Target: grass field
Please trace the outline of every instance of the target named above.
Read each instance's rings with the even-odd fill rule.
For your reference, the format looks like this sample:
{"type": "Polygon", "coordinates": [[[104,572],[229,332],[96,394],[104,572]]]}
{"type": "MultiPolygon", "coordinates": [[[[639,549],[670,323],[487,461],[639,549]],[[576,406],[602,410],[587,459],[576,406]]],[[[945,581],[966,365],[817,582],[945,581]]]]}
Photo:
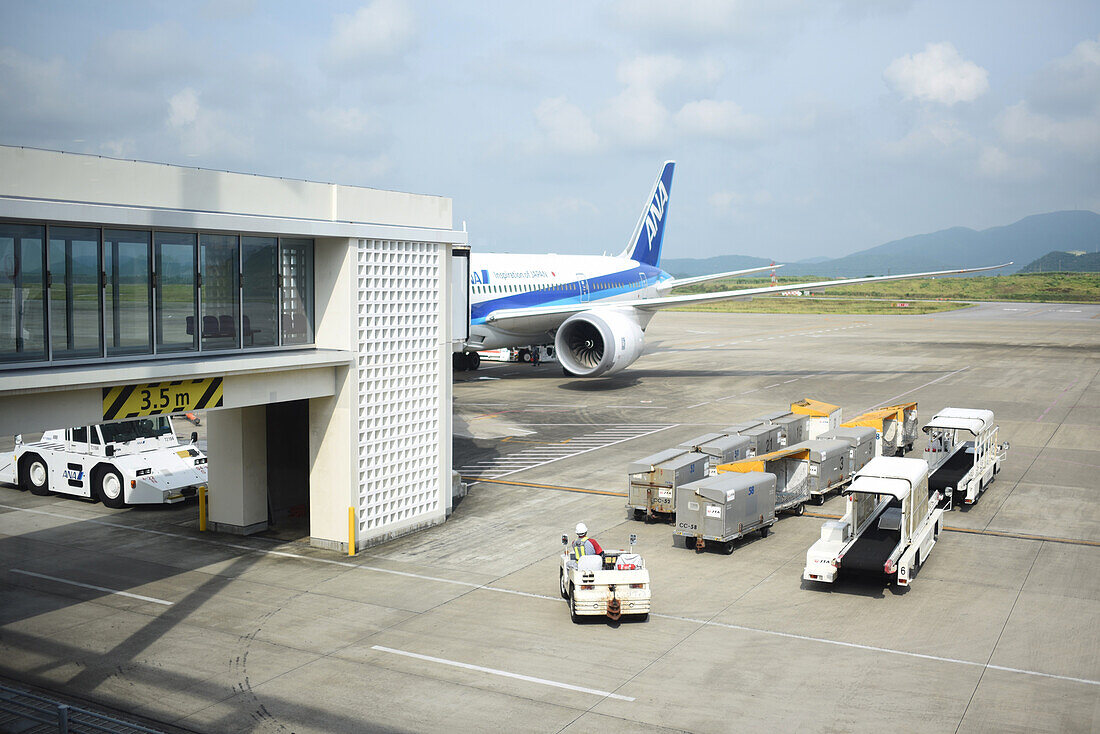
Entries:
{"type": "MultiPolygon", "coordinates": [[[[919,314],[963,308],[965,304],[951,301],[1006,301],[1027,302],[1100,303],[1100,273],[1037,273],[1002,276],[985,276],[965,278],[941,278],[862,284],[820,290],[821,297],[810,300],[793,297],[759,297],[752,301],[735,301],[687,307],[683,310],[762,313],[919,314]],[[931,299],[933,303],[914,302],[914,299],[931,299]],[[897,302],[909,303],[907,308],[895,306],[897,302]],[[871,301],[862,299],[886,299],[881,301],[871,301]]],[[[703,293],[767,285],[768,278],[736,278],[678,289],[677,293],[703,293]]],[[[811,277],[780,277],[779,284],[789,284],[818,280],[811,277]]]]}

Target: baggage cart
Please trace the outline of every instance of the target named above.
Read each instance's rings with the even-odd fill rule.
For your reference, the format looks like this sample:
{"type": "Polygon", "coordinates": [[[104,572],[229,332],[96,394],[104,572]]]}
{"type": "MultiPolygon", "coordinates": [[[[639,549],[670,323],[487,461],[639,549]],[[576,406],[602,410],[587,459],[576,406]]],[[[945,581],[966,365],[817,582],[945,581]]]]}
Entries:
{"type": "Polygon", "coordinates": [[[799,515],[803,514],[805,504],[810,498],[810,449],[795,446],[782,449],[765,454],[718,466],[717,473],[737,472],[741,473],[758,472],[770,474],[776,477],[775,512],[790,511],[799,515]]]}
{"type": "Polygon", "coordinates": [[[768,419],[768,423],[779,427],[778,447],[781,448],[795,445],[809,439],[807,432],[809,416],[802,414],[786,413],[778,417],[768,419]]]}
{"type": "Polygon", "coordinates": [[[900,423],[901,435],[900,444],[905,452],[911,452],[914,448],[915,442],[920,434],[920,429],[917,412],[917,401],[888,406],[884,406],[883,410],[897,410],[901,415],[900,423]]]}
{"type": "Polygon", "coordinates": [[[738,434],[749,439],[749,456],[762,455],[773,451],[778,448],[779,426],[762,424],[746,429],[738,434]]]}
{"type": "Polygon", "coordinates": [[[626,506],[636,520],[644,519],[647,523],[654,519],[673,520],[675,506],[675,489],[681,485],[706,476],[707,455],[680,449],[668,449],[632,463],[628,467],[628,501],[626,506]]]}
{"type": "Polygon", "coordinates": [[[807,398],[796,402],[791,403],[791,412],[808,416],[806,435],[809,440],[818,438],[822,433],[840,426],[842,421],[842,412],[841,407],[816,400],[807,398]]]}
{"type": "Polygon", "coordinates": [[[818,439],[804,442],[793,448],[809,449],[810,495],[817,504],[823,504],[827,495],[834,490],[838,489],[852,478],[852,473],[848,469],[849,442],[832,439],[818,439]]]}
{"type": "Polygon", "coordinates": [[[899,456],[905,453],[904,432],[904,413],[893,408],[881,408],[870,411],[842,424],[845,427],[870,427],[876,429],[876,456],[899,456]]]}
{"type": "Polygon", "coordinates": [[[874,428],[862,426],[843,426],[822,434],[820,438],[825,439],[843,440],[849,442],[849,459],[848,470],[849,474],[853,474],[867,464],[875,455],[876,432],[874,428]]]}
{"type": "Polygon", "coordinates": [[[747,437],[717,433],[708,433],[680,444],[677,448],[682,450],[704,454],[708,457],[708,475],[712,475],[716,466],[745,458],[748,454],[751,442],[747,437]]]}
{"type": "Polygon", "coordinates": [[[759,531],[764,538],[775,521],[775,495],[776,479],[774,475],[758,472],[728,472],[677,487],[677,508],[674,535],[683,537],[685,546],[702,552],[708,541],[719,543],[726,554],[732,553],[735,541],[749,533],[759,531]]]}

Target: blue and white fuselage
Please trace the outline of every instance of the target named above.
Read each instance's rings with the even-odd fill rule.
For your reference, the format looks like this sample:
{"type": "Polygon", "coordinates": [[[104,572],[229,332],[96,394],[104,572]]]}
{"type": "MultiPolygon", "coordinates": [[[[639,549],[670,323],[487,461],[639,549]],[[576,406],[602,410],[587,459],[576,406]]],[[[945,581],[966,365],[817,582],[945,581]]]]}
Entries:
{"type": "Polygon", "coordinates": [[[848,279],[685,295],[669,295],[674,287],[767,270],[775,265],[689,278],[675,278],[659,268],[675,163],[669,160],[662,167],[625,249],[617,256],[538,255],[471,253],[471,328],[467,351],[554,344],[557,357],[566,372],[579,377],[609,375],[626,368],[642,354],[645,329],[657,310],[685,304],[740,299],[787,290],[819,289],[854,283],[904,279],[993,269],[997,267],[848,279]]]}

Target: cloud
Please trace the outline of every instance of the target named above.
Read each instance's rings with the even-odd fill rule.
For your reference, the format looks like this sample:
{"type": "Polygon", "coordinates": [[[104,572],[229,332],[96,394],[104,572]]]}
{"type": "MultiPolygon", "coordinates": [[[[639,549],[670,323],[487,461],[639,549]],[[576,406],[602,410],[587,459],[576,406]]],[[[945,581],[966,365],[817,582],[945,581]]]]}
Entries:
{"type": "Polygon", "coordinates": [[[329,42],[327,52],[329,62],[334,67],[342,71],[355,70],[383,58],[399,56],[410,48],[414,39],[416,24],[412,11],[404,0],[377,0],[360,8],[354,14],[337,16],[333,24],[333,34],[329,42]]]}
{"type": "Polygon", "coordinates": [[[592,151],[597,147],[599,140],[587,115],[578,107],[563,97],[543,99],[535,109],[535,117],[541,129],[554,149],[570,153],[580,153],[592,151]]]}
{"type": "Polygon", "coordinates": [[[601,127],[605,129],[609,138],[617,143],[631,147],[647,147],[658,143],[667,135],[670,114],[653,89],[630,86],[610,100],[598,117],[601,127]]]}
{"type": "Polygon", "coordinates": [[[792,19],[811,9],[815,4],[799,0],[683,0],[673,3],[662,0],[621,0],[612,7],[613,24],[648,35],[661,42],[712,42],[732,39],[753,40],[764,34],[774,32],[792,19]]]}
{"type": "Polygon", "coordinates": [[[960,102],[970,102],[988,91],[988,71],[972,62],[964,59],[950,42],[928,43],[923,52],[900,57],[891,62],[884,73],[885,79],[907,99],[917,99],[923,102],[934,102],[950,106],[960,102]]]}
{"type": "Polygon", "coordinates": [[[759,209],[767,207],[774,203],[774,198],[770,191],[761,189],[748,194],[727,190],[717,191],[711,194],[707,200],[712,209],[720,216],[729,217],[741,217],[753,209],[759,209]]]}
{"type": "Polygon", "coordinates": [[[191,157],[202,156],[214,153],[226,154],[231,152],[237,154],[249,147],[248,141],[230,131],[227,117],[214,110],[207,109],[201,104],[198,93],[191,87],[183,89],[169,97],[168,106],[167,127],[176,135],[182,153],[191,157]]]}
{"type": "Polygon", "coordinates": [[[1094,109],[1096,114],[1066,117],[1061,119],[1033,111],[1027,101],[1022,101],[1004,110],[997,124],[1004,140],[1014,144],[1036,143],[1050,145],[1063,150],[1095,158],[1100,152],[1100,101],[1094,109]]]}
{"type": "Polygon", "coordinates": [[[978,158],[977,171],[979,175],[996,180],[1023,180],[1031,178],[1039,173],[1039,165],[1033,160],[1013,157],[997,146],[984,146],[978,158]]]}
{"type": "Polygon", "coordinates": [[[730,140],[756,140],[763,134],[764,124],[762,118],[744,112],[739,105],[731,101],[704,99],[686,103],[675,116],[676,125],[686,133],[700,136],[730,140]]]}
{"type": "Polygon", "coordinates": [[[1079,42],[1066,56],[1054,60],[1037,74],[1030,85],[1028,97],[1035,109],[1047,113],[1076,115],[1092,113],[1100,101],[1100,37],[1079,42]]]}
{"type": "Polygon", "coordinates": [[[971,146],[975,141],[974,137],[959,125],[958,121],[936,117],[927,119],[916,126],[900,140],[885,143],[880,147],[888,157],[907,158],[937,154],[950,149],[956,149],[962,146],[971,146]]]}

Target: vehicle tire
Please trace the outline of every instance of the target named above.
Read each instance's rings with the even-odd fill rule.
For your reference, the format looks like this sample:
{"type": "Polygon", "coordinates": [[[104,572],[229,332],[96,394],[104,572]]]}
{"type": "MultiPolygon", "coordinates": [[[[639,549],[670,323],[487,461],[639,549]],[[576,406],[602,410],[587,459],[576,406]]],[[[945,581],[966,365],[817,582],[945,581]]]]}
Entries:
{"type": "Polygon", "coordinates": [[[636,615],[637,621],[641,623],[648,622],[649,618],[649,613],[644,613],[646,614],[636,615]]]}
{"type": "Polygon", "coordinates": [[[998,462],[994,464],[993,473],[994,475],[998,474],[1000,470],[1000,466],[998,462]]]}
{"type": "Polygon", "coordinates": [[[575,595],[573,592],[574,588],[572,584],[570,585],[569,602],[570,616],[572,621],[576,624],[580,624],[580,617],[577,613],[575,595]]]}
{"type": "Polygon", "coordinates": [[[28,490],[36,496],[45,496],[50,493],[49,484],[48,468],[44,460],[36,454],[27,454],[20,465],[20,480],[19,484],[22,489],[28,490]]]}
{"type": "Polygon", "coordinates": [[[682,536],[684,541],[684,547],[689,550],[694,550],[696,545],[696,538],[689,536],[682,536]]]}
{"type": "Polygon", "coordinates": [[[518,353],[518,358],[521,363],[530,363],[532,360],[532,355],[530,351],[526,349],[521,349],[518,353]]]}
{"type": "Polygon", "coordinates": [[[735,548],[735,542],[732,540],[723,543],[722,550],[725,555],[732,555],[735,548]]]}
{"type": "Polygon", "coordinates": [[[798,516],[803,516],[805,513],[805,503],[801,503],[797,505],[794,515],[798,516]]]}
{"type": "Polygon", "coordinates": [[[565,583],[564,571],[559,568],[559,588],[560,594],[563,599],[568,599],[569,597],[568,590],[565,583]]]}
{"type": "Polygon", "coordinates": [[[813,500],[816,505],[820,506],[824,504],[826,498],[824,493],[814,496],[813,500]]]}
{"type": "Polygon", "coordinates": [[[770,526],[766,525],[760,528],[760,534],[761,538],[766,538],[770,531],[770,526]]]}
{"type": "Polygon", "coordinates": [[[119,509],[126,505],[122,475],[113,468],[107,467],[99,473],[94,483],[96,494],[102,503],[109,508],[119,509]]]}
{"type": "Polygon", "coordinates": [[[458,352],[453,355],[452,362],[453,371],[460,372],[466,371],[468,363],[465,352],[458,352]]]}
{"type": "Polygon", "coordinates": [[[642,510],[633,507],[632,512],[632,516],[633,520],[638,521],[643,521],[645,517],[645,512],[642,510]]]}
{"type": "Polygon", "coordinates": [[[469,352],[467,355],[467,369],[471,371],[475,371],[479,369],[481,361],[480,354],[477,352],[469,352]]]}

